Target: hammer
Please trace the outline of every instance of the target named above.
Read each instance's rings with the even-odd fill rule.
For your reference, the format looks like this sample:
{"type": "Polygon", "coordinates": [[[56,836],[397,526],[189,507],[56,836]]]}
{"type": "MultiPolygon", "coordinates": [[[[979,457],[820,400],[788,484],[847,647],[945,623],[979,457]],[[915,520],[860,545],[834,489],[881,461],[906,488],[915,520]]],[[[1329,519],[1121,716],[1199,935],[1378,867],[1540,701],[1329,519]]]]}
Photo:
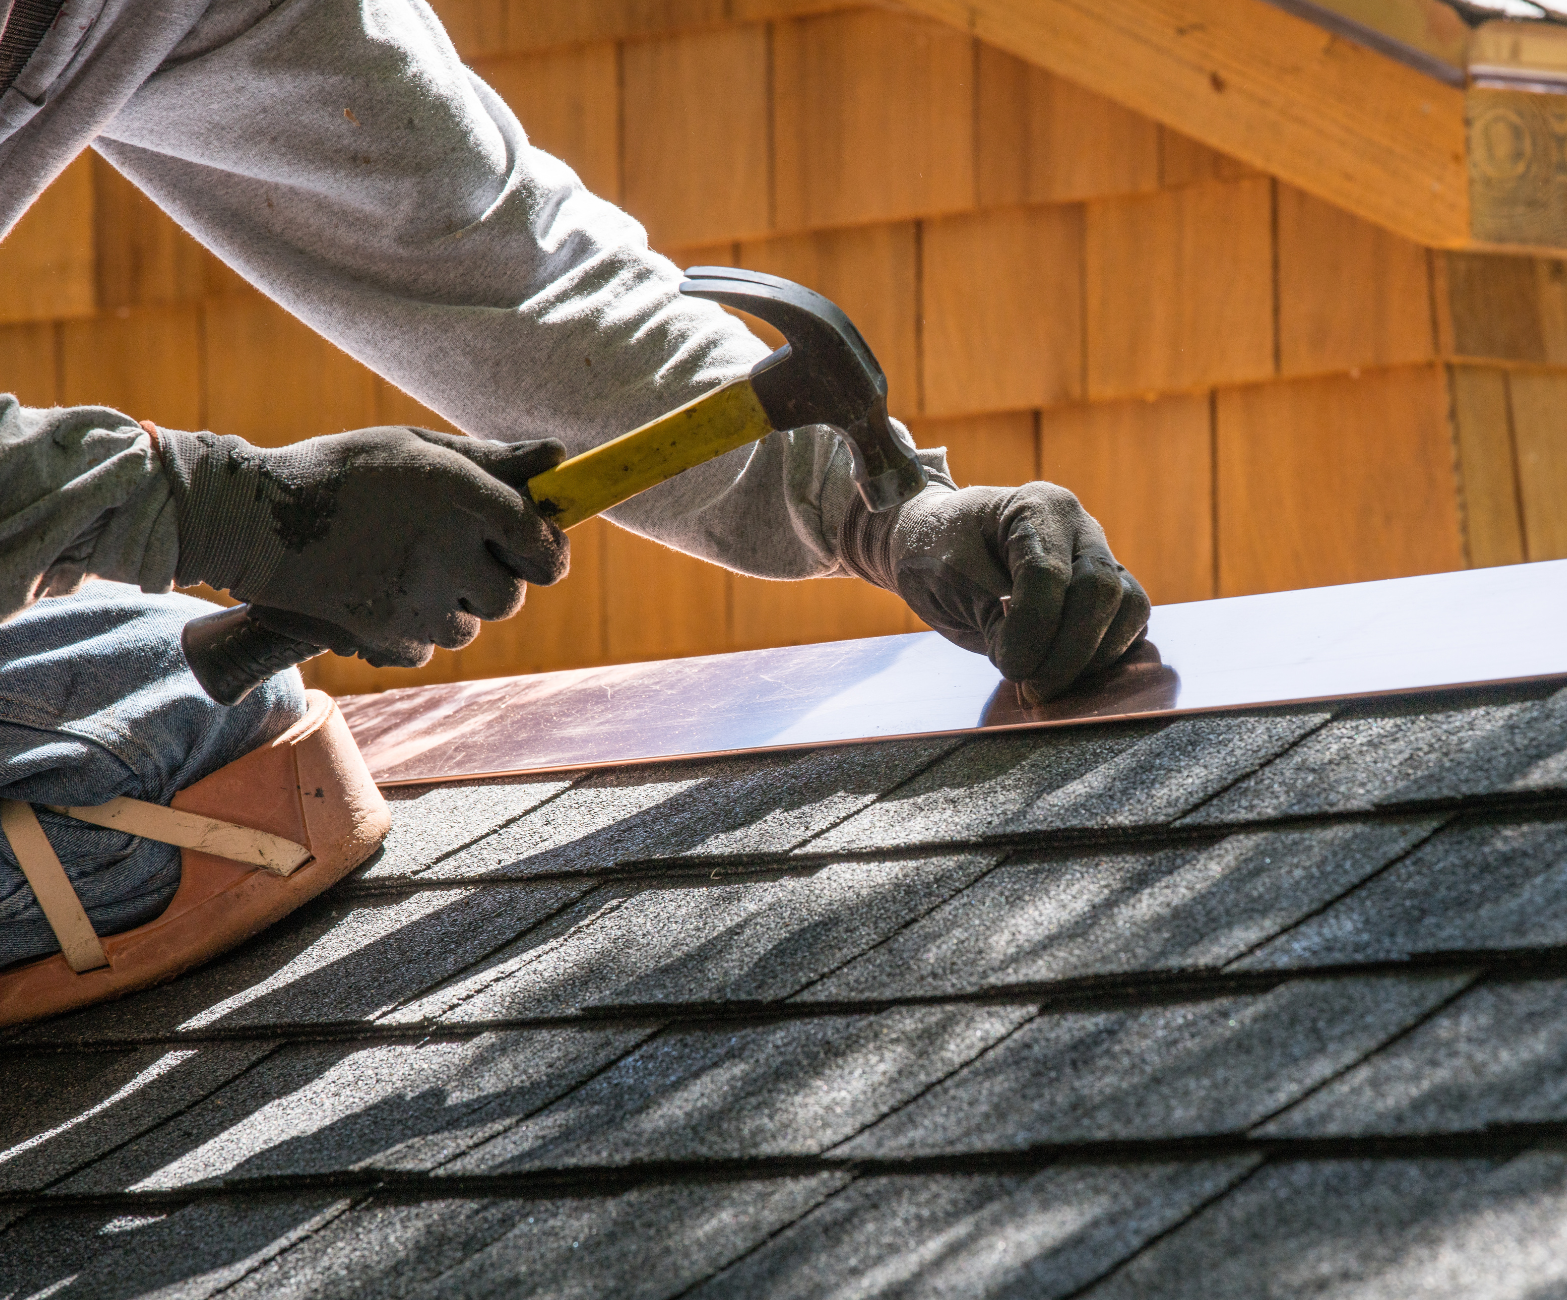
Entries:
{"type": "MultiPolygon", "coordinates": [[[[782,278],[734,268],[692,267],[679,292],[740,308],[780,329],[787,343],[755,365],[747,376],[724,385],[654,421],[529,479],[525,489],[541,513],[565,530],[681,472],[777,431],[817,424],[831,426],[846,440],[852,458],[852,478],[868,510],[879,513],[909,500],[927,484],[912,441],[888,421],[886,376],[848,316],[822,295],[782,278]]],[[[233,705],[271,675],[322,653],[324,648],[289,637],[269,625],[269,610],[242,604],[190,620],[183,630],[180,644],[193,674],[211,699],[233,705]]]]}

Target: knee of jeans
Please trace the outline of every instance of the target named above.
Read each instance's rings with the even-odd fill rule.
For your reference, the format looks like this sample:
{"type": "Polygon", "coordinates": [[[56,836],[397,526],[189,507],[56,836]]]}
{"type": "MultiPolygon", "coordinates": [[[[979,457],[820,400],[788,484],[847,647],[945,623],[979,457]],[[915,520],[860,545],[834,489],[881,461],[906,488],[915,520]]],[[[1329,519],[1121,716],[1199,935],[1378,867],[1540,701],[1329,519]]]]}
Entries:
{"type": "Polygon", "coordinates": [[[178,638],[186,620],[211,610],[210,604],[178,594],[151,595],[117,583],[91,582],[75,595],[44,599],[0,626],[0,792],[38,802],[97,803],[124,794],[165,803],[174,793],[284,731],[305,713],[304,687],[296,670],[280,674],[232,708],[209,699],[186,667],[178,638]]]}

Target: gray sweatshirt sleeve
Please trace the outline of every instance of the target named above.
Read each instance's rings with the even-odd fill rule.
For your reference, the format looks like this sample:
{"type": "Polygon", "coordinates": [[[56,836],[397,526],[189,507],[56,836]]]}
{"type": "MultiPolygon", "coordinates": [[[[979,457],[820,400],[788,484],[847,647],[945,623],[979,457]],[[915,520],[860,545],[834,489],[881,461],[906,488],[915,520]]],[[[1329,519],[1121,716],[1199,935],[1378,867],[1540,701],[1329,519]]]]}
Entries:
{"type": "Polygon", "coordinates": [[[23,408],[12,395],[0,394],[0,622],[46,595],[64,594],[76,589],[87,574],[137,584],[150,591],[168,591],[172,582],[177,552],[176,524],[167,481],[147,433],[128,417],[109,409],[88,407],[41,409],[23,408]]]}
{"type": "MultiPolygon", "coordinates": [[[[530,145],[519,122],[499,97],[461,64],[442,27],[423,0],[294,0],[270,9],[264,0],[218,0],[100,136],[97,149],[225,262],[333,342],[471,434],[504,440],[558,436],[574,454],[627,431],[748,370],[768,349],[719,307],[678,295],[678,268],[649,250],[643,229],[621,210],[589,193],[566,165],[530,145]]],[[[811,428],[779,433],[665,483],[611,512],[617,523],[686,552],[759,577],[802,578],[838,572],[836,533],[851,494],[848,453],[830,430],[811,428]]]]}

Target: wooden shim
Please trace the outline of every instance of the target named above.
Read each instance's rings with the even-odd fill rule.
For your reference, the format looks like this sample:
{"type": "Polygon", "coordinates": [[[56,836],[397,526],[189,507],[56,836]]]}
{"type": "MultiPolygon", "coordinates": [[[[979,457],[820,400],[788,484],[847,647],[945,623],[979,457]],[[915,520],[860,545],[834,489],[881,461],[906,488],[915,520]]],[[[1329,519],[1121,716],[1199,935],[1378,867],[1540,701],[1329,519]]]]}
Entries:
{"type": "Polygon", "coordinates": [[[1008,210],[928,221],[923,226],[922,261],[923,304],[922,364],[926,416],[959,416],[1056,404],[1082,397],[1083,317],[1082,313],[1083,211],[1078,204],[1008,210]]]}
{"type": "Polygon", "coordinates": [[[1437,356],[1430,307],[1429,258],[1426,250],[1289,186],[1278,186],[1277,201],[1279,355],[1281,374],[1298,375],[1428,361],[1437,356]]]}
{"type": "Polygon", "coordinates": [[[1085,242],[1085,310],[1087,394],[1092,398],[1155,394],[1270,377],[1274,372],[1274,303],[1270,180],[1258,179],[1192,185],[1152,195],[1088,203],[1085,242]]]}
{"type": "Polygon", "coordinates": [[[775,24],[773,31],[773,111],[777,230],[786,231],[893,220],[972,209],[975,204],[973,132],[973,42],[965,35],[913,15],[866,10],[775,24]]]}
{"type": "Polygon", "coordinates": [[[1453,365],[1448,372],[1462,496],[1466,561],[1472,568],[1519,563],[1527,559],[1520,513],[1519,484],[1506,372],[1498,368],[1453,365]]]}
{"type": "Polygon", "coordinates": [[[1105,529],[1112,551],[1140,579],[1156,604],[1197,600],[1214,596],[1214,543],[1210,398],[1203,394],[1059,408],[1041,414],[1040,445],[1042,477],[1071,489],[1105,529]]]}
{"type": "Polygon", "coordinates": [[[646,226],[655,245],[685,244],[765,234],[771,227],[768,47],[766,27],[753,25],[717,31],[685,34],[629,44],[622,49],[624,206],[646,226]]]}
{"type": "Polygon", "coordinates": [[[1518,473],[1527,558],[1534,561],[1567,557],[1567,373],[1546,371],[1515,371],[1507,375],[1518,466],[1518,473]]]}
{"type": "Polygon", "coordinates": [[[1217,396],[1217,505],[1220,596],[1284,590],[1459,569],[1463,562],[1445,374],[1439,366],[1423,366],[1367,373],[1361,376],[1289,381],[1220,390],[1217,396]]]}

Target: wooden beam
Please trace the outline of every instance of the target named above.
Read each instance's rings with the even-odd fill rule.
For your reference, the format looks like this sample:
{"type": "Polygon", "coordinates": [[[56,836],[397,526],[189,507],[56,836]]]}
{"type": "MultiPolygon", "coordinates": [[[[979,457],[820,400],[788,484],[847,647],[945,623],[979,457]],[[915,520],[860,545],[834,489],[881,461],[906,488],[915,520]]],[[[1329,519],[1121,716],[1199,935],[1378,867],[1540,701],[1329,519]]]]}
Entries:
{"type": "Polygon", "coordinates": [[[1465,92],[1258,0],[958,0],[904,0],[907,5],[1148,116],[1423,245],[1462,248],[1471,244],[1465,92]]]}
{"type": "Polygon", "coordinates": [[[1268,0],[1272,4],[1405,63],[1453,85],[1464,85],[1471,28],[1444,0],[1268,0]]]}

